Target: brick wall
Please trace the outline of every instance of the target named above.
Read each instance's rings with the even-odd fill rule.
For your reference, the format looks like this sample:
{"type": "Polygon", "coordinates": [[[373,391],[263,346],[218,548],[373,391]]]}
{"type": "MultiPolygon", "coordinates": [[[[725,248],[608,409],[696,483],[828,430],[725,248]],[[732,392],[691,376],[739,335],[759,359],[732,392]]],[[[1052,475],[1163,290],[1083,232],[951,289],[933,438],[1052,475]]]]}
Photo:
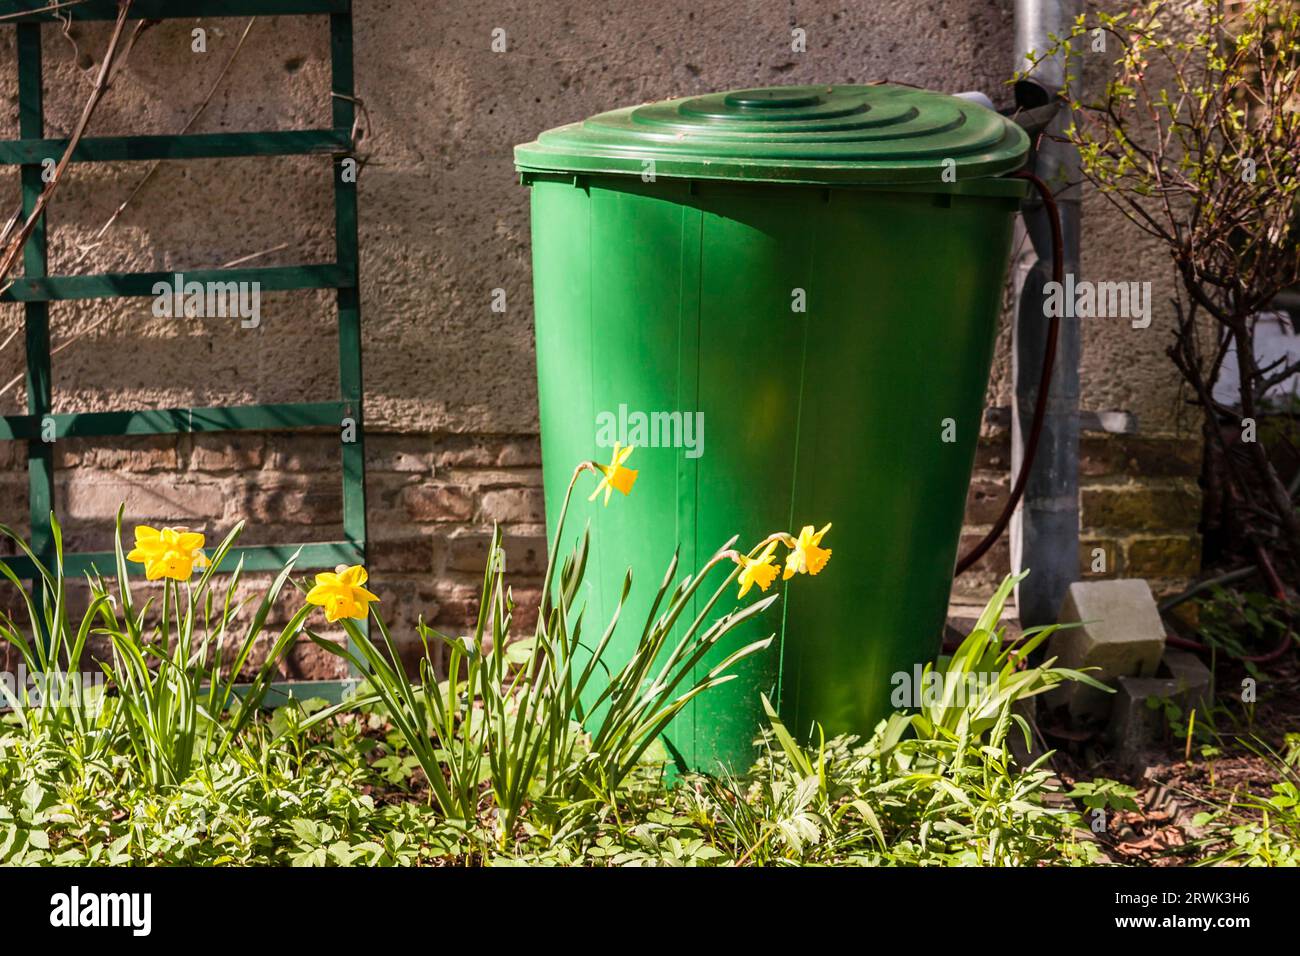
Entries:
{"type": "MultiPolygon", "coordinates": [[[[545,565],[546,547],[539,444],[535,435],[404,435],[381,433],[367,436],[370,571],[383,595],[382,614],[412,654],[417,618],[454,635],[472,628],[493,521],[504,528],[508,569],[522,629],[531,628],[545,565]]],[[[248,544],[334,539],[342,536],[338,443],[335,435],[267,434],[137,437],[114,441],[67,439],[56,444],[57,490],[67,546],[74,550],[110,550],[115,510],[124,501],[126,523],[184,524],[205,531],[212,546],[241,518],[247,525],[241,541],[248,544]]],[[[1084,432],[1081,439],[1081,567],[1085,576],[1150,578],[1157,591],[1173,591],[1198,571],[1200,499],[1196,481],[1200,451],[1197,441],[1167,436],[1084,432]],[[1095,549],[1102,549],[1105,570],[1094,573],[1095,549]]],[[[1009,488],[1009,429],[992,418],[982,435],[968,501],[962,551],[977,542],[1003,508],[1009,488]]],[[[25,449],[21,443],[0,443],[0,521],[27,531],[25,449]]],[[[1006,536],[954,586],[955,599],[982,602],[1010,567],[1006,536]]],[[[341,676],[343,662],[306,643],[286,665],[286,674],[298,678],[341,676]]],[[[250,597],[266,584],[266,576],[250,576],[242,592],[250,597]]],[[[291,613],[295,595],[282,602],[279,620],[291,613]]]]}
{"type": "MultiPolygon", "coordinates": [[[[1198,484],[1202,448],[1198,439],[1166,434],[1115,434],[1084,429],[1080,438],[1080,568],[1084,578],[1147,577],[1158,594],[1176,591],[1199,571],[1201,496],[1198,484]]],[[[965,551],[979,541],[1004,507],[1010,486],[1010,426],[987,422],[979,444],[967,506],[961,551],[965,551]]],[[[1006,535],[954,585],[955,598],[981,602],[1011,566],[1006,535]]]]}
{"type": "MultiPolygon", "coordinates": [[[[370,547],[369,571],[382,592],[382,616],[414,652],[415,623],[421,615],[434,627],[456,635],[472,627],[493,521],[506,532],[507,567],[520,611],[517,622],[522,629],[532,627],[546,553],[539,445],[536,436],[406,436],[380,433],[367,436],[367,488],[370,547]]],[[[57,490],[66,546],[71,550],[111,550],[115,511],[124,501],[126,530],[138,523],[186,525],[205,532],[213,546],[242,518],[247,524],[240,543],[251,544],[338,539],[342,534],[338,439],[330,434],[267,434],[135,437],[111,442],[63,439],[56,445],[57,490]]],[[[27,532],[25,445],[0,442],[0,521],[27,532]]],[[[286,674],[298,678],[342,676],[342,661],[306,643],[287,664],[286,674]]],[[[250,575],[241,592],[250,597],[267,584],[266,575],[250,575]]],[[[300,597],[284,599],[275,620],[285,620],[300,597]]]]}

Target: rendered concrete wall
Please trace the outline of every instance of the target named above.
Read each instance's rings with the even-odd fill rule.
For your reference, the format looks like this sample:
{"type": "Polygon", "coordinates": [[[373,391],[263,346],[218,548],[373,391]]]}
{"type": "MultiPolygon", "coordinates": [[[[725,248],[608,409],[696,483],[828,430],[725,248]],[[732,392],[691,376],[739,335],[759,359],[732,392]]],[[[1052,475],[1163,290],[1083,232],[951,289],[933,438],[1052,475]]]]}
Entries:
{"type": "MultiPolygon", "coordinates": [[[[652,3],[359,0],[356,14],[357,88],[366,108],[360,183],[362,282],[374,575],[393,591],[389,613],[408,621],[421,609],[450,628],[460,626],[472,598],[487,527],[501,520],[513,539],[525,599],[544,551],[530,294],[528,196],[512,171],[511,148],[547,128],[623,104],[734,87],[888,79],[952,92],[979,88],[1008,105],[1012,33],[1010,0],[827,2],[652,3]],[[807,53],[790,51],[794,27],[807,31],[807,53]],[[506,312],[491,311],[493,289],[505,289],[506,312]],[[496,28],[506,31],[506,53],[491,48],[496,28]]],[[[79,165],[61,187],[50,214],[52,272],[210,268],[250,255],[263,265],[329,260],[332,254],[331,174],[324,158],[163,163],[101,242],[94,234],[144,174],[144,164],[79,165]]],[[[326,294],[265,294],[260,328],[248,331],[229,321],[154,319],[148,300],[55,306],[54,345],[85,334],[54,358],[55,410],[326,399],[337,390],[332,301],[326,294]]],[[[273,435],[62,446],[59,500],[78,545],[104,547],[117,500],[141,520],[205,524],[214,535],[245,515],[259,541],[337,533],[336,456],[324,435],[300,445],[273,435]]],[[[257,21],[230,72],[193,128],[200,131],[325,126],[329,113],[327,29],[323,18],[257,21]]],[[[171,21],[147,30],[96,117],[92,133],[177,132],[213,85],[244,30],[244,20],[171,21]],[[191,51],[191,29],[208,29],[208,53],[191,51]]],[[[1157,285],[1155,322],[1145,331],[1111,319],[1084,325],[1084,406],[1134,412],[1153,461],[1166,441],[1183,464],[1196,457],[1178,440],[1176,377],[1163,354],[1169,324],[1163,287],[1157,285]]],[[[1085,534],[1121,543],[1137,537],[1172,538],[1186,554],[1159,567],[1174,580],[1195,566],[1194,501],[1180,501],[1168,524],[1147,507],[1147,460],[1110,452],[1084,503],[1085,534]],[[1125,493],[1129,512],[1104,503],[1125,493]]],[[[75,25],[67,36],[45,27],[48,135],[65,135],[76,120],[108,32],[104,25],[75,25]]],[[[1165,280],[1166,265],[1098,199],[1087,201],[1083,271],[1096,278],[1165,280]]],[[[971,504],[972,540],[1006,490],[1006,460],[995,425],[989,431],[971,504]]],[[[23,449],[0,445],[0,518],[23,527],[27,515],[23,449]]],[[[13,30],[0,24],[0,137],[17,133],[13,30]]],[[[996,551],[958,590],[984,593],[1006,559],[996,551]]],[[[1005,331],[988,403],[1009,404],[1005,331]]],[[[0,386],[22,371],[21,336],[0,352],[0,386]]],[[[0,303],[0,340],[21,321],[20,307],[0,303]]],[[[0,394],[0,412],[24,410],[22,385],[0,394]]],[[[1129,544],[1116,544],[1129,576],[1146,573],[1129,544]]],[[[15,203],[17,176],[0,170],[0,199],[15,203]]],[[[1189,465],[1177,474],[1178,494],[1194,497],[1189,465]]]]}

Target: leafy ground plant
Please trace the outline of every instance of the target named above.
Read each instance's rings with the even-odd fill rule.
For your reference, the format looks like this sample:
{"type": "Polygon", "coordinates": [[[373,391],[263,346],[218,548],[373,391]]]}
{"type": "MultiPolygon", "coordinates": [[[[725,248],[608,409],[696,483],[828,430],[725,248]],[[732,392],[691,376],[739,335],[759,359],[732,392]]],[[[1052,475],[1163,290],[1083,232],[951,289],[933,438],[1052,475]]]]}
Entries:
{"type": "Polygon", "coordinates": [[[281,570],[241,629],[234,624],[242,605],[235,597],[243,573],[240,560],[218,592],[213,579],[243,529],[241,522],[221,541],[210,559],[203,552],[204,535],[180,529],[137,528],[135,548],[127,555],[122,547],[120,509],[115,542],[115,587],[97,573],[88,575],[89,603],[75,627],[71,621],[60,524],[52,517],[55,566],[48,568],[14,532],[1,526],[38,571],[41,600],[33,601],[10,568],[0,562],[0,571],[22,592],[30,622],[29,637],[9,619],[0,620],[0,637],[16,648],[29,672],[22,687],[2,685],[5,700],[27,732],[26,738],[58,749],[65,770],[79,776],[92,767],[102,771],[115,754],[124,753],[135,774],[135,784],[155,789],[184,782],[200,762],[221,757],[261,705],[278,663],[298,634],[310,608],[303,608],[280,630],[247,688],[235,690],[270,614],[293,569],[294,557],[281,570]],[[148,579],[163,581],[161,603],[136,601],[127,563],[144,563],[148,579]],[[109,640],[111,660],[92,662],[86,648],[91,635],[109,640]],[[97,683],[86,680],[97,666],[108,680],[97,683]],[[231,658],[223,656],[230,638],[238,640],[231,658]],[[192,579],[196,566],[203,569],[196,583],[192,579]]]}
{"type": "MultiPolygon", "coordinates": [[[[771,596],[712,617],[730,585],[767,590],[780,572],[774,548],[787,545],[787,576],[820,568],[829,557],[818,534],[772,534],[744,555],[725,546],[697,574],[676,583],[672,562],[629,660],[607,671],[598,663],[620,623],[622,606],[596,638],[583,638],[580,591],[589,544],[586,534],[549,574],[539,623],[528,640],[509,642],[513,608],[496,534],[485,574],[483,608],[475,632],[455,640],[420,625],[425,660],[412,680],[398,666],[394,640],[376,616],[376,639],[355,624],[375,601],[360,567],[322,574],[284,628],[267,628],[271,606],[288,593],[292,563],[241,616],[233,583],[217,590],[213,569],[230,558],[238,527],[207,558],[197,535],[178,529],[137,533],[136,549],[116,551],[117,587],[91,574],[86,611],[72,614],[57,523],[53,566],[41,567],[42,599],[27,602],[30,632],[4,618],[0,631],[31,669],[56,675],[9,691],[0,721],[0,863],[35,865],[534,865],[701,866],[820,865],[1058,865],[1105,861],[1067,797],[1090,809],[1128,809],[1133,792],[1105,780],[1077,782],[1073,794],[1062,794],[1022,710],[1025,701],[1065,680],[1091,681],[1085,675],[1028,659],[1051,630],[1032,631],[1013,643],[998,623],[1015,579],[1005,581],[962,646],[923,670],[937,692],[891,715],[866,736],[796,741],[768,701],[769,724],[750,772],[720,778],[682,773],[669,785],[656,736],[685,702],[728,678],[727,667],[767,642],[742,645],[707,675],[692,674],[702,651],[772,602],[771,596]],[[342,705],[296,701],[270,714],[260,710],[278,656],[293,642],[316,604],[349,630],[352,662],[368,672],[367,691],[342,705]],[[65,675],[87,669],[94,638],[108,641],[101,688],[53,707],[65,675]],[[272,653],[245,688],[233,683],[264,631],[272,653]],[[134,561],[163,586],[152,600],[140,600],[126,573],[134,561]],[[434,672],[432,647],[449,647],[450,668],[434,672]]],[[[1205,816],[1200,858],[1232,864],[1293,864],[1297,837],[1296,744],[1275,755],[1279,780],[1271,791],[1237,795],[1205,816]]],[[[586,464],[574,476],[596,469],[616,491],[631,488],[617,461],[607,468],[586,464]]]]}
{"type": "Polygon", "coordinates": [[[1022,733],[1025,753],[1032,752],[1031,728],[1016,706],[1068,679],[1102,686],[1084,674],[1045,663],[1030,668],[1026,658],[1055,628],[1034,629],[1013,645],[998,625],[1005,602],[1018,579],[1008,578],[989,602],[971,634],[951,657],[925,669],[941,671],[940,693],[916,711],[898,711],[880,723],[870,738],[838,737],[809,749],[796,742],[768,702],[772,732],[765,739],[767,753],[749,779],[707,781],[702,793],[710,815],[744,862],[805,863],[848,859],[860,863],[1020,865],[1094,860],[1098,856],[1091,842],[1076,840],[1080,818],[1059,799],[1046,752],[1020,762],[1012,751],[1012,730],[1022,733]]]}
{"type": "MultiPolygon", "coordinates": [[[[586,461],[575,468],[557,523],[535,631],[529,639],[510,642],[514,606],[506,582],[500,531],[494,533],[486,566],[476,628],[471,635],[450,638],[419,622],[423,651],[416,685],[405,675],[394,642],[380,615],[371,612],[381,642],[376,643],[350,618],[341,619],[350,641],[347,648],[312,633],[312,639],[365,674],[372,693],[361,703],[380,702],[426,775],[434,800],[447,817],[472,822],[482,810],[480,784],[487,781],[499,847],[507,845],[527,804],[599,799],[608,802],[672,720],[694,697],[729,680],[732,665],[770,646],[771,637],[738,647],[702,676],[693,676],[696,664],[734,628],[770,607],[776,594],[709,619],[728,588],[739,579],[742,595],[755,582],[764,591],[776,577],[775,544],[787,541],[794,552],[801,543],[791,535],[771,535],[742,556],[728,542],[695,574],[675,584],[676,556],[662,580],[631,655],[621,664],[606,659],[633,581],[629,570],[613,617],[592,645],[583,644],[583,609],[574,607],[588,566],[589,530],[558,567],[556,560],[575,486],[586,472],[603,476],[596,491],[631,490],[623,455],[617,450],[609,467],[586,461]],[[719,565],[731,568],[694,615],[688,614],[706,580],[719,565]],[[436,673],[432,648],[440,644],[449,649],[445,678],[436,673]]],[[[347,708],[345,703],[318,716],[322,721],[347,708]]]]}
{"type": "Polygon", "coordinates": [[[57,520],[51,519],[55,564],[49,569],[31,553],[26,542],[7,526],[0,525],[0,533],[12,540],[33,561],[39,575],[40,601],[35,601],[9,565],[0,561],[0,572],[23,598],[29,626],[25,629],[6,614],[0,613],[0,640],[17,651],[23,671],[0,682],[0,696],[23,733],[7,736],[6,745],[30,763],[33,779],[52,768],[74,779],[108,771],[119,728],[112,709],[106,708],[103,684],[87,680],[90,666],[87,642],[105,596],[95,596],[76,622],[72,620],[63,565],[62,532],[57,520]]]}
{"type": "Polygon", "coordinates": [[[1251,791],[1234,792],[1222,803],[1197,814],[1193,822],[1208,834],[1201,842],[1210,851],[1199,861],[1201,865],[1300,866],[1300,756],[1294,747],[1293,735],[1288,735],[1288,748],[1283,754],[1255,736],[1244,740],[1246,748],[1267,762],[1277,779],[1264,795],[1251,791]]]}

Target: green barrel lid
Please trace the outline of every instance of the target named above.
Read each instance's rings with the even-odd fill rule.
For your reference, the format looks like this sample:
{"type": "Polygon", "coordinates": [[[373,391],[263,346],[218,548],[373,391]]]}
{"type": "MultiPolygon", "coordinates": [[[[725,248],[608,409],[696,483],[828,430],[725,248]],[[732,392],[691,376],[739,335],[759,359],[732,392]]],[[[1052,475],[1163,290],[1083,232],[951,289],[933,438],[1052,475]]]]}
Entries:
{"type": "Polygon", "coordinates": [[[542,133],[536,141],[515,148],[515,164],[522,173],[604,173],[642,175],[651,170],[656,177],[845,185],[942,183],[945,169],[952,169],[947,181],[994,176],[1020,169],[1028,152],[1029,138],[1019,126],[983,106],[954,96],[890,84],[867,85],[778,87],[742,90],[676,99],[611,111],[542,133]]]}

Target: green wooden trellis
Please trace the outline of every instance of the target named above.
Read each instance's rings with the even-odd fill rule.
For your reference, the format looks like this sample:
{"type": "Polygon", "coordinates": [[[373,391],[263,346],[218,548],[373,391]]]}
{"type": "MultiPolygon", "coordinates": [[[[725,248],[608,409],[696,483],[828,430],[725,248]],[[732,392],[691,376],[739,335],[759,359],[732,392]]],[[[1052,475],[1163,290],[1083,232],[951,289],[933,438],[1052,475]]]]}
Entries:
{"type": "MultiPolygon", "coordinates": [[[[356,177],[343,175],[351,151],[354,119],[352,0],[134,0],[130,19],[303,15],[328,15],[332,74],[332,116],[330,129],[94,137],[83,137],[70,159],[75,162],[317,155],[333,157],[336,259],[329,264],[185,271],[186,282],[258,282],[262,291],[336,289],[341,395],[339,401],[58,414],[52,412],[49,318],[51,301],[153,296],[155,283],[172,281],[173,272],[48,276],[46,224],[43,215],[23,249],[24,272],[0,298],[23,303],[25,325],[27,414],[0,416],[0,440],[27,442],[32,550],[45,561],[53,555],[49,516],[55,505],[52,430],[54,438],[176,434],[252,430],[297,430],[355,423],[355,441],[341,442],[343,541],[239,547],[231,551],[231,567],[241,556],[247,570],[277,570],[300,547],[299,569],[365,563],[366,537],[356,177]]],[[[0,142],[0,165],[20,166],[23,215],[30,215],[43,188],[41,162],[61,156],[68,141],[44,138],[41,23],[68,17],[78,20],[115,20],[119,9],[115,0],[88,0],[52,10],[49,0],[18,0],[0,7],[16,30],[20,139],[0,142]]],[[[281,692],[337,699],[353,681],[291,681],[277,686],[281,692]]],[[[71,575],[115,566],[111,552],[65,554],[65,570],[71,575]]],[[[33,579],[36,570],[28,558],[5,558],[18,576],[33,579]]]]}

